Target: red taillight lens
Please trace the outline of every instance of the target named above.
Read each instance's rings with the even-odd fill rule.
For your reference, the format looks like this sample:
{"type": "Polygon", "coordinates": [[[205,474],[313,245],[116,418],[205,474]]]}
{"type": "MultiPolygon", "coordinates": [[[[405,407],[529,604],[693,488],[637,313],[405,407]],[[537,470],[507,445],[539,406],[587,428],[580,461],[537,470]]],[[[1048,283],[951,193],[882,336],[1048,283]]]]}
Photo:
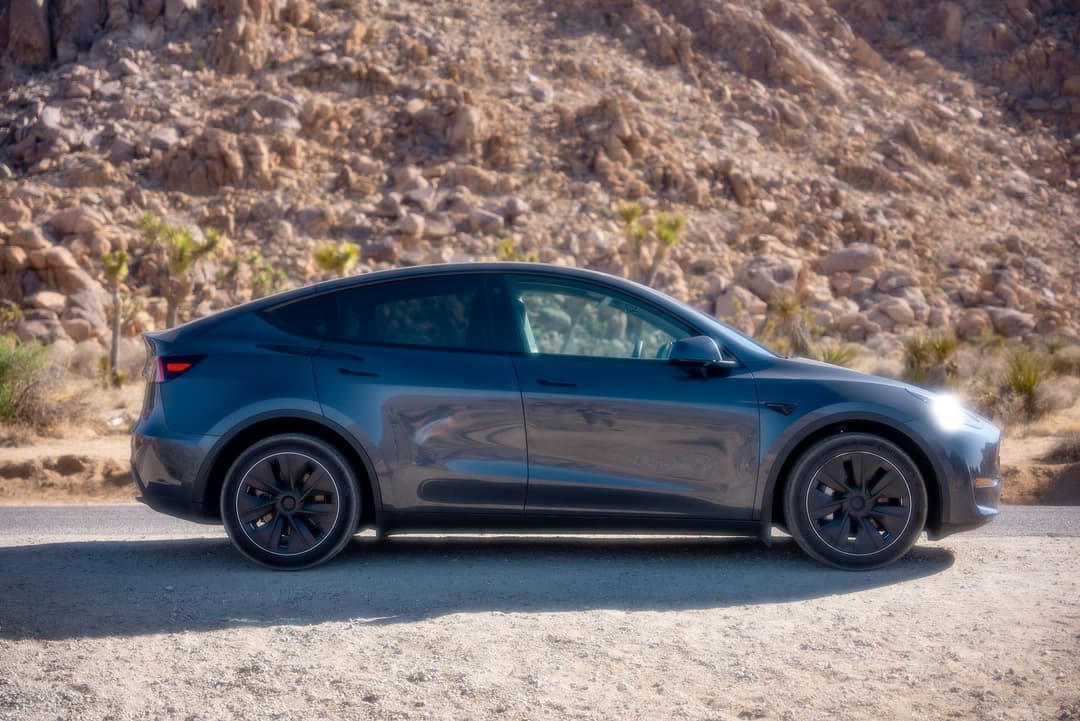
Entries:
{"type": "Polygon", "coordinates": [[[156,365],[156,370],[154,381],[159,383],[173,379],[185,373],[198,363],[201,357],[186,357],[182,358],[172,357],[158,357],[156,365]]]}

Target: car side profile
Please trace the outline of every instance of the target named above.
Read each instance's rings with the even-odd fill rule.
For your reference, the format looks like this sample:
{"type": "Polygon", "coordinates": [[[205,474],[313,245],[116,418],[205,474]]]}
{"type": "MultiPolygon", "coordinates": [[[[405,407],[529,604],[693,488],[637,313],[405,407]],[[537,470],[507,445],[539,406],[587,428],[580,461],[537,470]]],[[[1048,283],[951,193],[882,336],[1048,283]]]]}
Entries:
{"type": "Polygon", "coordinates": [[[873,569],[899,559],[926,530],[932,540],[985,523],[996,515],[1000,489],[998,429],[948,396],[815,361],[783,358],[713,318],[646,287],[597,272],[538,264],[444,264],[385,271],[315,285],[265,298],[162,332],[149,333],[145,403],[132,437],[132,466],[142,500],[157,510],[198,521],[223,523],[236,548],[255,562],[283,570],[310,567],[336,556],[359,529],[374,527],[379,534],[457,530],[709,533],[759,536],[768,543],[774,525],[787,531],[809,556],[844,569],[873,569]]]}

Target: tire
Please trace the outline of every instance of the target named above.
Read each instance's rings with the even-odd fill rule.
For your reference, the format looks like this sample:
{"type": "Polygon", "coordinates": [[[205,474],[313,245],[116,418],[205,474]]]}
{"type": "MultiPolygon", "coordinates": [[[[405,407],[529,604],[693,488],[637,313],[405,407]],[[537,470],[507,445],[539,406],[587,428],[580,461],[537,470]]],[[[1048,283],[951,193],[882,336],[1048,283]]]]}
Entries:
{"type": "Polygon", "coordinates": [[[893,443],[874,435],[859,433],[841,433],[818,442],[803,453],[793,468],[784,492],[784,510],[789,532],[808,555],[825,564],[845,570],[867,570],[887,565],[904,556],[920,536],[926,522],[927,498],[924,481],[916,465],[906,453],[893,443]]]}
{"type": "Polygon", "coordinates": [[[332,559],[349,543],[358,524],[362,498],[355,472],[344,456],[334,447],[315,437],[297,434],[282,434],[260,440],[239,455],[230,468],[223,484],[220,507],[224,524],[230,538],[238,550],[254,562],[273,569],[297,570],[311,567],[332,559]]]}

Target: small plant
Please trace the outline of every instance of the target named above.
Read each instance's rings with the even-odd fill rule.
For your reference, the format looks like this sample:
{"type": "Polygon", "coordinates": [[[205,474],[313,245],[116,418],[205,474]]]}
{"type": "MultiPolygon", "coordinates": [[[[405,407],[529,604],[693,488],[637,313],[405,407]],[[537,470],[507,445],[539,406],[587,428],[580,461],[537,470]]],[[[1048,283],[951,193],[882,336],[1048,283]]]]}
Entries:
{"type": "Polygon", "coordinates": [[[811,356],[820,361],[834,365],[848,367],[859,355],[857,348],[853,346],[833,343],[835,344],[823,344],[814,349],[811,356]]]}
{"type": "Polygon", "coordinates": [[[120,295],[121,285],[129,274],[130,254],[125,250],[120,249],[102,254],[102,260],[104,271],[111,297],[111,306],[110,310],[112,334],[106,377],[109,385],[120,387],[124,381],[117,369],[123,310],[120,295]]]}
{"type": "Polygon", "coordinates": [[[286,272],[268,260],[257,250],[252,250],[245,255],[244,260],[250,272],[252,292],[252,298],[259,298],[275,293],[283,287],[287,279],[286,272]]]}
{"type": "Polygon", "coordinates": [[[1050,375],[1049,363],[1043,355],[1022,346],[1012,350],[1006,358],[1003,379],[1003,388],[1020,401],[1025,415],[1029,420],[1038,416],[1038,395],[1041,385],[1050,375]]]}
{"type": "Polygon", "coordinates": [[[56,408],[46,400],[45,393],[52,380],[50,372],[48,347],[36,342],[22,342],[12,336],[2,336],[0,340],[0,423],[40,428],[47,426],[55,419],[56,408]]]}
{"type": "Polygon", "coordinates": [[[539,258],[534,252],[523,256],[518,249],[511,238],[507,237],[501,240],[496,248],[496,254],[499,260],[509,262],[538,262],[539,258]]]}
{"type": "Polygon", "coordinates": [[[790,355],[801,356],[811,356],[813,338],[818,331],[803,303],[802,294],[796,291],[792,293],[777,293],[768,304],[766,323],[762,334],[778,347],[786,349],[790,355]]]}
{"type": "Polygon", "coordinates": [[[348,242],[342,242],[337,244],[327,243],[317,248],[312,255],[317,266],[325,273],[343,276],[358,264],[361,256],[360,248],[354,243],[348,242]]]}
{"type": "Polygon", "coordinates": [[[957,367],[953,358],[958,348],[958,341],[953,334],[933,334],[929,336],[915,335],[904,340],[904,379],[920,385],[949,385],[956,381],[957,367]]]}
{"type": "Polygon", "coordinates": [[[6,300],[0,301],[0,334],[6,335],[13,332],[16,328],[24,319],[24,315],[21,308],[14,301],[6,300]]]}
{"type": "Polygon", "coordinates": [[[624,202],[617,206],[615,213],[622,223],[628,246],[628,277],[632,280],[649,285],[653,284],[660,268],[669,255],[671,250],[680,243],[685,231],[687,220],[683,214],[661,212],[648,224],[645,219],[643,206],[637,202],[624,202]],[[643,256],[651,245],[650,256],[648,260],[643,256]]]}
{"type": "Polygon", "coordinates": [[[194,284],[192,272],[198,260],[216,253],[221,246],[221,235],[216,229],[208,228],[203,231],[204,242],[197,241],[191,228],[185,226],[166,223],[148,211],[139,218],[139,226],[148,245],[157,251],[161,262],[159,271],[162,277],[162,292],[166,300],[167,308],[166,326],[172,327],[177,324],[180,309],[192,292],[194,284]]]}

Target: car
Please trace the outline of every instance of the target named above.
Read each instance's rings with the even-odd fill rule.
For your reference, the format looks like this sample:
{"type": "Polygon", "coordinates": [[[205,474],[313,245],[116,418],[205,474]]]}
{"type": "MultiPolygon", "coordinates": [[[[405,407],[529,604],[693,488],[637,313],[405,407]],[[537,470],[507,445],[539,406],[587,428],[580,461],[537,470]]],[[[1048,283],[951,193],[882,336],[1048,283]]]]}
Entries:
{"type": "Polygon", "coordinates": [[[468,263],[393,269],[325,282],[250,302],[161,332],[147,332],[146,397],[132,436],[132,465],[141,500],[160,512],[224,526],[236,549],[253,561],[278,570],[307,568],[334,558],[360,529],[374,528],[379,535],[415,532],[592,532],[747,535],[771,542],[774,526],[786,531],[811,558],[842,569],[872,569],[902,558],[925,530],[932,540],[986,523],[998,513],[1000,430],[945,394],[811,360],[782,357],[718,320],[647,287],[595,271],[531,263],[468,263]]]}

